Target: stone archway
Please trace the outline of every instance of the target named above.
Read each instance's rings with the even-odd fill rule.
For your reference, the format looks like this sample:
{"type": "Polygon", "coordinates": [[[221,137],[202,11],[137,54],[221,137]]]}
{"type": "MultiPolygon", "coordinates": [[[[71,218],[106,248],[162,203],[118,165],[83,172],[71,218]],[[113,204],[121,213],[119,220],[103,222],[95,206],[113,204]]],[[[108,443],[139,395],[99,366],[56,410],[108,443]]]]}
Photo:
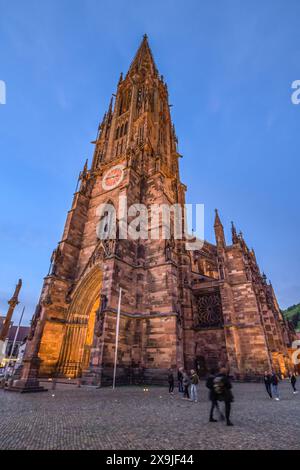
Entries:
{"type": "Polygon", "coordinates": [[[76,288],[74,292],[68,312],[63,343],[57,369],[58,374],[73,378],[81,376],[83,370],[89,367],[90,353],[93,341],[96,317],[96,313],[99,308],[102,283],[102,272],[99,266],[95,266],[82,280],[76,288]]]}

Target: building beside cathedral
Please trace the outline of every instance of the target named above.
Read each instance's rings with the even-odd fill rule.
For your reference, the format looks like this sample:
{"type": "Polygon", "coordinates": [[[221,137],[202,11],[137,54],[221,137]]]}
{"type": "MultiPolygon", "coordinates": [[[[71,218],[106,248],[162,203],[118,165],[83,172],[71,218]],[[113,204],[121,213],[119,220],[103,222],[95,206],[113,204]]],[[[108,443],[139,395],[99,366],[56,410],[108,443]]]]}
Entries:
{"type": "Polygon", "coordinates": [[[97,228],[101,222],[98,209],[101,204],[109,204],[116,208],[117,223],[122,223],[118,209],[120,197],[127,197],[128,206],[138,203],[149,207],[154,204],[179,205],[184,207],[186,187],[180,180],[177,139],[171,119],[167,85],[158,72],[145,35],[125,78],[121,75],[115,96],[99,127],[92,163],[90,167],[86,163],[80,175],[78,189],[74,195],[71,209],[68,213],[62,238],[52,256],[50,271],[46,277],[32,323],[20,385],[33,383],[35,376],[54,376],[81,377],[85,383],[108,384],[112,381],[115,346],[117,312],[120,286],[123,290],[120,319],[117,381],[125,383],[159,383],[165,380],[167,368],[183,366],[188,369],[196,367],[201,376],[211,368],[226,364],[234,376],[242,378],[260,375],[271,368],[286,375],[291,370],[290,347],[295,334],[281,315],[272,286],[260,272],[253,250],[249,249],[242,235],[232,225],[232,240],[229,245],[225,239],[223,226],[216,210],[215,223],[216,245],[205,242],[199,250],[187,250],[185,240],[176,239],[171,232],[170,239],[122,239],[117,230],[116,239],[99,239],[97,228]]]}

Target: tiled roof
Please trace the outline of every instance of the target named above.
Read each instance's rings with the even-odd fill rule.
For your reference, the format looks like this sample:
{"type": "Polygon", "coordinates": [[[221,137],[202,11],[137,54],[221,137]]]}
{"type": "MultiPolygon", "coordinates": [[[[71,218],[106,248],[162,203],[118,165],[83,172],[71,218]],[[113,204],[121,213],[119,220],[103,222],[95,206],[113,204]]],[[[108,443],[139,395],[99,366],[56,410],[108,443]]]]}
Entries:
{"type": "MultiPolygon", "coordinates": [[[[19,330],[18,335],[16,341],[19,342],[23,342],[26,337],[27,337],[29,333],[30,327],[22,326],[21,326],[19,330]]],[[[13,341],[17,330],[17,326],[12,326],[9,331],[9,341],[13,341]]]]}

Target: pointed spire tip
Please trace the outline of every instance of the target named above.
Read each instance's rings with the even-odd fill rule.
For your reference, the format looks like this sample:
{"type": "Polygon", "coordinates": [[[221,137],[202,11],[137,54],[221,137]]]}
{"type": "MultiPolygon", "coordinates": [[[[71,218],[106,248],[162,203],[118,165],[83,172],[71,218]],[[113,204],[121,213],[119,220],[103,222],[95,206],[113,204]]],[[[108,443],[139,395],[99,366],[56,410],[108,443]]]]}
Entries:
{"type": "Polygon", "coordinates": [[[133,71],[135,72],[139,70],[141,66],[141,65],[146,64],[155,75],[158,75],[157,67],[156,67],[152,53],[148,41],[148,35],[144,33],[142,41],[137,51],[133,60],[130,65],[129,69],[126,75],[126,77],[127,77],[129,73],[133,71]]]}
{"type": "Polygon", "coordinates": [[[218,209],[215,209],[215,219],[214,226],[218,226],[218,225],[222,226],[222,225],[219,215],[218,209]]]}

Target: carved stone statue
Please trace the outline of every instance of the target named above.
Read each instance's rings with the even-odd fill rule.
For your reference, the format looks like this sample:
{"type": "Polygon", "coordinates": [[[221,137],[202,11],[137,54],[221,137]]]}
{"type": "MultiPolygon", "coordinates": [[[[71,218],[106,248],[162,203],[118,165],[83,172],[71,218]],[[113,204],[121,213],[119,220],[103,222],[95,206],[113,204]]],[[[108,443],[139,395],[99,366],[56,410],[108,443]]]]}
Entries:
{"type": "Polygon", "coordinates": [[[50,292],[48,292],[44,299],[42,303],[47,306],[51,305],[53,303],[52,300],[50,292]]]}
{"type": "Polygon", "coordinates": [[[72,292],[74,288],[74,284],[71,284],[66,293],[65,299],[66,303],[70,304],[72,300],[71,297],[72,292]]]}
{"type": "Polygon", "coordinates": [[[30,331],[28,336],[28,340],[31,340],[34,336],[35,332],[41,313],[42,307],[40,303],[38,303],[38,305],[36,307],[35,312],[32,318],[31,323],[30,331]]]}
{"type": "Polygon", "coordinates": [[[48,275],[52,275],[55,276],[57,272],[57,268],[59,263],[61,263],[63,259],[63,255],[59,246],[52,252],[52,253],[50,261],[50,266],[48,275]]]}
{"type": "Polygon", "coordinates": [[[81,178],[80,193],[86,195],[87,195],[89,187],[89,183],[90,179],[88,174],[86,175],[82,175],[81,178]]]}
{"type": "Polygon", "coordinates": [[[174,248],[175,245],[174,238],[175,237],[171,236],[170,240],[166,240],[165,251],[166,261],[172,261],[172,252],[174,248]]]}
{"type": "Polygon", "coordinates": [[[176,308],[177,318],[176,326],[177,332],[177,336],[178,340],[181,340],[182,338],[183,323],[183,319],[182,308],[180,302],[177,302],[176,308]]]}
{"type": "Polygon", "coordinates": [[[100,241],[103,248],[104,254],[105,258],[109,257],[115,253],[116,243],[116,239],[104,239],[100,241]]]}
{"type": "Polygon", "coordinates": [[[88,267],[90,267],[94,265],[97,261],[103,258],[103,253],[102,240],[100,240],[90,258],[88,262],[88,267]]]}
{"type": "Polygon", "coordinates": [[[106,295],[101,294],[101,298],[100,305],[96,313],[96,324],[95,333],[97,337],[101,336],[103,332],[105,316],[105,312],[107,305],[108,300],[106,295]]]}

